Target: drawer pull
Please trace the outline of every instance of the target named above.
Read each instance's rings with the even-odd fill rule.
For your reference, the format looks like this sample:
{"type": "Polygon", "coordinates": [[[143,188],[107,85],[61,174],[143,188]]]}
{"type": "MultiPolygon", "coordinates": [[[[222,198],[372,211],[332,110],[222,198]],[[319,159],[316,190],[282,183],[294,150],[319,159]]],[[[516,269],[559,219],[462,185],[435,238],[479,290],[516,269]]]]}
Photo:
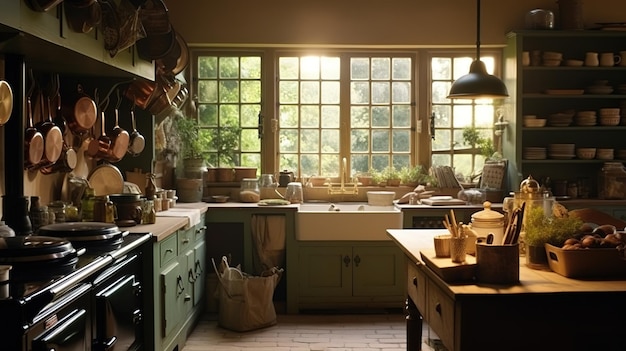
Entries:
{"type": "Polygon", "coordinates": [[[173,250],[168,248],[168,249],[165,250],[166,253],[173,253],[173,250]]]}
{"type": "Polygon", "coordinates": [[[439,303],[438,302],[435,306],[435,310],[440,316],[441,314],[441,304],[439,303]]]}
{"type": "Polygon", "coordinates": [[[351,261],[350,257],[348,255],[344,256],[344,257],[343,261],[346,267],[349,267],[349,265],[351,261]]]}
{"type": "Polygon", "coordinates": [[[360,263],[361,259],[360,261],[360,256],[358,255],[356,255],[354,259],[355,266],[358,267],[360,263]]]}

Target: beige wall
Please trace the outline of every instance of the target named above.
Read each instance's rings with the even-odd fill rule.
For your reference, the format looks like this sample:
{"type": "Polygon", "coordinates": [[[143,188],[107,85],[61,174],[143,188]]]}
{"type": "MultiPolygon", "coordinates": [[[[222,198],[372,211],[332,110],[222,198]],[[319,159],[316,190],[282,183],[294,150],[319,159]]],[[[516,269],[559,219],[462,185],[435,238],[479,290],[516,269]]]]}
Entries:
{"type": "MultiPolygon", "coordinates": [[[[286,44],[337,45],[464,45],[471,46],[475,44],[475,19],[476,1],[466,0],[261,0],[165,0],[169,10],[170,20],[190,45],[202,44],[286,44]]],[[[558,17],[557,0],[482,0],[481,41],[482,45],[504,45],[505,33],[511,30],[523,28],[525,14],[536,7],[553,10],[558,17]]],[[[584,0],[583,16],[587,26],[591,26],[596,22],[619,22],[625,20],[626,4],[625,0],[584,0]]]]}

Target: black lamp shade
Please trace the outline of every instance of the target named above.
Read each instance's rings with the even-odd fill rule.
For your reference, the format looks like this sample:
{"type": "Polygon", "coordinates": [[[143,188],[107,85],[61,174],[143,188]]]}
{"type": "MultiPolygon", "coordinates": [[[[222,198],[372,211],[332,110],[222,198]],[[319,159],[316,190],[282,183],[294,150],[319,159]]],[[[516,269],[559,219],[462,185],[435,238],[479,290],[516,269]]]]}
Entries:
{"type": "Polygon", "coordinates": [[[474,60],[471,65],[469,73],[459,78],[453,83],[449,93],[448,98],[453,99],[467,99],[490,98],[495,99],[504,98],[509,96],[508,91],[504,83],[498,78],[487,73],[485,65],[481,60],[474,60]]]}

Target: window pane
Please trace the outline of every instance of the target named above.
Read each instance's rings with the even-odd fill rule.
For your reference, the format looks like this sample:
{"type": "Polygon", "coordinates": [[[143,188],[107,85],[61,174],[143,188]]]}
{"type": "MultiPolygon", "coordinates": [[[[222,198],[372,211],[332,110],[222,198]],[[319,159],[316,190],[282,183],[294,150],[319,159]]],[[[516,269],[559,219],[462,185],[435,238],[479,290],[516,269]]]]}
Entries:
{"type": "Polygon", "coordinates": [[[339,106],[330,106],[324,105],[326,106],[322,106],[322,128],[339,128],[340,122],[340,111],[339,106]]]}
{"type": "Polygon", "coordinates": [[[365,80],[369,79],[369,60],[366,58],[351,58],[351,65],[350,63],[351,71],[351,80],[365,80]]]}
{"type": "Polygon", "coordinates": [[[240,105],[241,113],[241,127],[255,128],[255,132],[258,125],[258,114],[260,113],[261,109],[260,105],[240,105]]]}
{"type": "Polygon", "coordinates": [[[410,91],[411,93],[410,87],[410,83],[404,82],[393,82],[393,90],[392,103],[404,103],[408,104],[411,100],[410,91]]]}
{"type": "Polygon", "coordinates": [[[283,105],[280,109],[279,123],[281,128],[293,128],[299,126],[298,121],[299,121],[298,114],[298,107],[296,106],[283,105]]]}
{"type": "MultiPolygon", "coordinates": [[[[289,129],[287,130],[281,129],[279,137],[279,150],[282,152],[294,152],[298,151],[298,147],[299,143],[298,144],[299,136],[298,131],[293,129],[289,129]]],[[[280,168],[283,169],[285,168],[280,168]]]]}
{"type": "Polygon", "coordinates": [[[300,134],[301,152],[306,153],[315,152],[313,153],[319,152],[320,148],[319,141],[319,132],[316,130],[304,129],[306,130],[301,130],[300,134]]]}
{"type": "Polygon", "coordinates": [[[385,82],[384,83],[380,82],[372,82],[372,103],[377,104],[390,103],[390,90],[389,83],[385,82]]]}
{"type": "Polygon", "coordinates": [[[386,80],[390,79],[390,58],[372,58],[372,80],[386,80]]]}
{"type": "Polygon", "coordinates": [[[393,106],[393,127],[404,127],[409,128],[411,125],[411,109],[409,105],[402,105],[398,106],[393,106]]]}
{"type": "Polygon", "coordinates": [[[366,104],[370,101],[369,96],[369,83],[365,82],[351,82],[351,104],[366,104]]]}
{"type": "Polygon", "coordinates": [[[241,57],[241,73],[240,75],[242,79],[261,79],[261,57],[241,57]]]}
{"type": "Polygon", "coordinates": [[[239,57],[220,57],[219,62],[219,78],[225,79],[226,78],[230,78],[234,79],[239,78],[239,57]]]}
{"type": "Polygon", "coordinates": [[[372,148],[374,152],[390,152],[390,147],[389,132],[386,130],[373,130],[372,133],[372,142],[373,148],[372,148]]]}
{"type": "Polygon", "coordinates": [[[279,84],[279,101],[281,104],[292,103],[299,103],[299,94],[298,83],[294,81],[281,81],[279,84]]]}
{"type": "Polygon", "coordinates": [[[362,106],[353,106],[351,109],[351,127],[356,128],[369,127],[370,123],[369,108],[362,106]]]}
{"type": "Polygon", "coordinates": [[[217,57],[212,56],[210,57],[198,57],[198,75],[200,79],[213,79],[217,78],[217,57]]]}
{"type": "Polygon", "coordinates": [[[309,127],[318,128],[320,124],[319,109],[317,106],[301,106],[301,127],[309,127]]]}
{"type": "Polygon", "coordinates": [[[393,58],[392,79],[395,80],[411,80],[412,76],[411,58],[393,58]]]}
{"type": "Polygon", "coordinates": [[[280,79],[299,79],[299,59],[296,57],[279,57],[279,75],[280,79]]]}
{"type": "Polygon", "coordinates": [[[390,121],[390,113],[389,108],[385,106],[384,107],[380,106],[382,107],[372,107],[372,123],[373,127],[389,127],[391,126],[390,121]]]}
{"type": "Polygon", "coordinates": [[[392,134],[393,138],[392,139],[392,150],[395,154],[395,152],[410,152],[410,135],[409,130],[394,130],[392,134]]]}
{"type": "Polygon", "coordinates": [[[301,59],[300,76],[301,79],[320,79],[320,58],[315,56],[308,56],[301,59]]]}
{"type": "Polygon", "coordinates": [[[353,129],[351,132],[351,152],[369,152],[369,131],[362,129],[353,129]]]}

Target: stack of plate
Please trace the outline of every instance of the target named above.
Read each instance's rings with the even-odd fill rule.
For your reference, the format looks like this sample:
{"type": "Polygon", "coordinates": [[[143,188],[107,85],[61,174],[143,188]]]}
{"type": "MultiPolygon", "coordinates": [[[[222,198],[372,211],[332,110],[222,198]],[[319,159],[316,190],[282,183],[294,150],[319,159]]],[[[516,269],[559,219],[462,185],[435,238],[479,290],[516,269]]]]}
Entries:
{"type": "Polygon", "coordinates": [[[599,111],[599,121],[600,125],[607,126],[616,126],[620,124],[621,117],[620,112],[620,108],[601,108],[599,111]]]}
{"type": "Polygon", "coordinates": [[[544,66],[560,66],[563,59],[563,54],[559,52],[555,52],[547,51],[543,53],[542,57],[542,61],[544,66]]]}
{"type": "Polygon", "coordinates": [[[548,156],[552,159],[570,159],[575,157],[575,144],[548,144],[548,156]]]}
{"type": "Polygon", "coordinates": [[[597,159],[606,160],[612,160],[614,157],[614,149],[610,148],[598,148],[596,152],[596,157],[597,159]]]}
{"type": "Polygon", "coordinates": [[[576,125],[579,126],[592,126],[596,125],[597,120],[596,111],[578,111],[574,119],[576,125]]]}
{"type": "Polygon", "coordinates": [[[523,150],[523,158],[529,160],[542,160],[547,158],[547,149],[544,147],[524,147],[523,150]]]}
{"type": "Polygon", "coordinates": [[[572,124],[574,114],[572,113],[566,113],[563,112],[559,113],[551,114],[548,118],[548,123],[550,126],[557,127],[566,127],[572,124]]]}

